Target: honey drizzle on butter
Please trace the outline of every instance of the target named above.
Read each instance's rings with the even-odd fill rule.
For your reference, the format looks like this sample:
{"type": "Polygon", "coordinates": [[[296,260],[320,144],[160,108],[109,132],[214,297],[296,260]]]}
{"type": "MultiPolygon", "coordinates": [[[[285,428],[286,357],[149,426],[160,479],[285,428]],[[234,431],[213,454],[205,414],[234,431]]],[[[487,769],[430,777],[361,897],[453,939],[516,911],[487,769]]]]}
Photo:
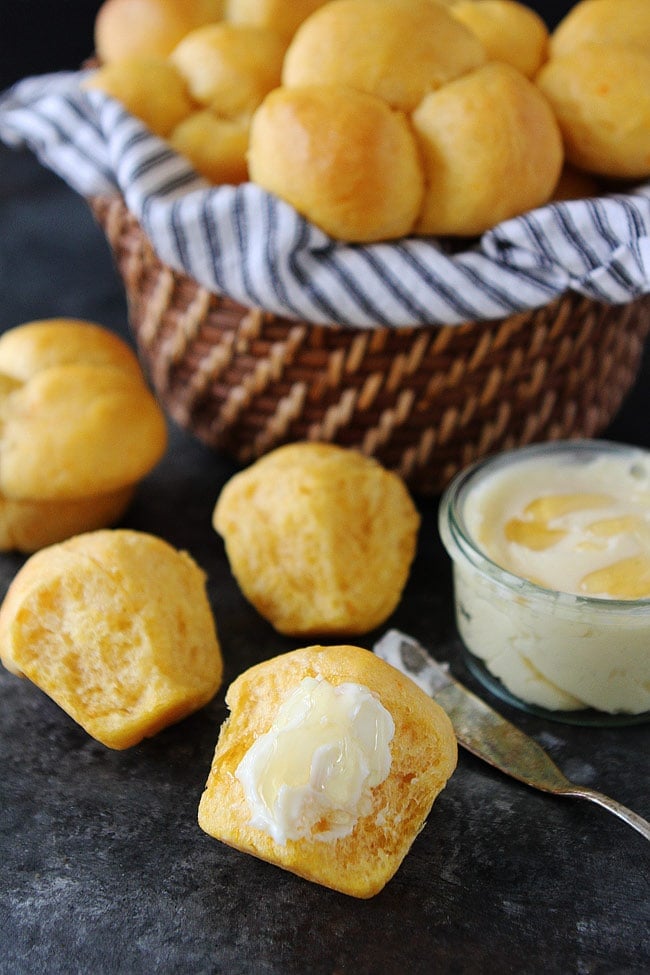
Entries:
{"type": "MultiPolygon", "coordinates": [[[[595,520],[586,525],[583,530],[585,537],[576,544],[576,551],[601,550],[608,539],[625,533],[645,544],[646,552],[622,559],[587,574],[580,580],[580,591],[586,594],[605,594],[614,598],[627,599],[650,598],[650,556],[647,551],[650,527],[639,515],[625,514],[595,520]]],[[[569,494],[543,495],[534,499],[525,507],[522,517],[512,517],[504,524],[504,534],[508,541],[533,551],[545,551],[558,543],[569,534],[568,530],[554,526],[553,522],[566,515],[605,507],[615,504],[615,498],[605,494],[573,493],[569,494]]]]}

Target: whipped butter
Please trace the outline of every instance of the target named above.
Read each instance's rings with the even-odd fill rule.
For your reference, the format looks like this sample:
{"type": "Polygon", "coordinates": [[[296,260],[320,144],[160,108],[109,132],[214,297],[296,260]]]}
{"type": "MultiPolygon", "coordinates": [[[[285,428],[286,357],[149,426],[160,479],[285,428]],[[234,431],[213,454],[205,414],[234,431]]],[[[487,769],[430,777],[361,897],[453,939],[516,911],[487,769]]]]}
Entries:
{"type": "Polygon", "coordinates": [[[441,506],[441,534],[454,562],[454,582],[458,628],[465,645],[514,696],[527,703],[553,711],[575,711],[588,708],[610,713],[640,714],[650,710],[650,454],[635,448],[595,441],[541,445],[501,455],[460,475],[448,490],[441,506]]]}
{"type": "Polygon", "coordinates": [[[391,765],[390,743],[395,731],[393,718],[373,693],[364,685],[348,682],[334,686],[325,679],[306,677],[281,705],[269,730],[255,740],[237,767],[235,775],[242,785],[251,814],[250,824],[269,833],[276,843],[283,845],[289,840],[310,839],[332,841],[350,834],[359,818],[372,812],[372,790],[387,778],[391,765]]]}
{"type": "Polygon", "coordinates": [[[604,453],[584,463],[569,462],[550,456],[539,456],[502,469],[483,479],[468,496],[464,509],[465,524],[481,549],[500,566],[545,588],[574,594],[623,599],[650,598],[650,461],[635,461],[604,453]]]}

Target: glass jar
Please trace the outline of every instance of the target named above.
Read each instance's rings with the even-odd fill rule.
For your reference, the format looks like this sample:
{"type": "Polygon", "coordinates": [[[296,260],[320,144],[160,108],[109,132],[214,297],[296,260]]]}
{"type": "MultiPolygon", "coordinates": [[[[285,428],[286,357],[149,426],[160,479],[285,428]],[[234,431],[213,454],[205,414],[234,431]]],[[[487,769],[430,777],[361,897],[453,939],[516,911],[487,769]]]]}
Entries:
{"type": "Polygon", "coordinates": [[[604,441],[584,440],[546,443],[509,451],[478,462],[456,476],[442,497],[439,514],[441,538],[452,560],[456,619],[469,669],[486,688],[509,703],[529,712],[574,724],[606,725],[639,723],[650,719],[650,598],[609,598],[553,589],[498,563],[477,539],[482,503],[489,505],[490,492],[504,492],[505,506],[515,490],[538,479],[528,493],[544,492],[543,470],[551,471],[552,491],[570,496],[575,481],[597,490],[598,472],[607,474],[606,484],[613,488],[611,474],[619,474],[623,487],[631,485],[647,509],[647,520],[640,525],[650,539],[650,451],[604,441]]]}

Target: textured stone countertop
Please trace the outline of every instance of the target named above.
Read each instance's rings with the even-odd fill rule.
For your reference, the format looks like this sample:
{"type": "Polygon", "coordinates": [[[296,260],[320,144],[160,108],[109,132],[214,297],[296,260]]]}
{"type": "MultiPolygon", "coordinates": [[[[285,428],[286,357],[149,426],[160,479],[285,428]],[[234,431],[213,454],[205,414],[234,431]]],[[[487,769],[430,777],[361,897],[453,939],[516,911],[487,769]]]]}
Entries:
{"type": "MultiPolygon", "coordinates": [[[[224,712],[223,690],[205,710],[127,752],[111,752],[91,739],[35,687],[0,670],[0,975],[223,973],[227,975],[389,975],[502,973],[624,975],[650,972],[650,844],[623,823],[590,803],[538,794],[461,752],[457,769],[395,878],[373,900],[356,902],[225,847],[201,832],[195,814],[224,712]]],[[[0,150],[0,328],[55,315],[91,318],[128,335],[123,295],[102,236],[84,203],[28,155],[0,150]]],[[[210,526],[211,511],[220,489],[236,467],[175,428],[168,456],[140,489],[124,524],[159,535],[191,552],[206,571],[226,663],[225,685],[247,666],[297,645],[276,633],[245,603],[230,575],[221,542],[210,526]]],[[[502,712],[539,741],[568,775],[603,791],[650,818],[650,725],[605,729],[574,727],[533,717],[496,703],[502,712]]],[[[418,500],[423,522],[418,554],[401,604],[389,622],[423,641],[468,684],[452,614],[450,567],[436,533],[436,499],[418,500]]],[[[650,446],[650,363],[647,356],[642,375],[607,437],[650,446]]],[[[0,554],[0,597],[24,558],[0,554]]],[[[371,647],[377,632],[360,642],[371,647]]]]}

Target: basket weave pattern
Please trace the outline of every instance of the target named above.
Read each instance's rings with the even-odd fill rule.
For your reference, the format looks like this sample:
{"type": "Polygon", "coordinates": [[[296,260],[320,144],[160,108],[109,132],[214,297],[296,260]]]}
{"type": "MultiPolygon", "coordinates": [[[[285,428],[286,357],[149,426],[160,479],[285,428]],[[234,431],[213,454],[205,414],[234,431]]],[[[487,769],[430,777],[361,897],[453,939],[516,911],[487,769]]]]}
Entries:
{"type": "Polygon", "coordinates": [[[160,262],[140,226],[120,197],[91,199],[92,208],[107,237],[126,289],[131,327],[158,398],[175,422],[245,464],[283,443],[302,439],[334,442],[359,449],[400,473],[414,490],[427,494],[438,493],[458,470],[484,455],[535,441],[595,436],[609,424],[635,381],[650,323],[650,296],[613,308],[570,293],[539,309],[495,321],[448,326],[366,330],[318,325],[286,319],[215,295],[160,262]]]}

